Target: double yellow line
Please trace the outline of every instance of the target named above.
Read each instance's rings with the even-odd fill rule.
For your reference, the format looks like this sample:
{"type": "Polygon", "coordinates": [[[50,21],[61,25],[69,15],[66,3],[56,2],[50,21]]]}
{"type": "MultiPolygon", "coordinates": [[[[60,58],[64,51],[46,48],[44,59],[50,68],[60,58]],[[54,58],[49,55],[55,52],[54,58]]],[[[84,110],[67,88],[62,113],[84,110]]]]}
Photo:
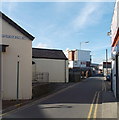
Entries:
{"type": "Polygon", "coordinates": [[[89,119],[93,118],[95,119],[97,116],[97,111],[99,98],[100,92],[96,92],[95,94],[91,105],[90,108],[88,115],[87,120],[91,120],[89,119]],[[94,107],[94,105],[95,105],[95,106],[94,107]],[[95,109],[93,109],[93,108],[94,108],[95,109]],[[93,111],[94,110],[94,113],[93,111]],[[93,115],[93,116],[92,117],[92,115],[93,115]]]}

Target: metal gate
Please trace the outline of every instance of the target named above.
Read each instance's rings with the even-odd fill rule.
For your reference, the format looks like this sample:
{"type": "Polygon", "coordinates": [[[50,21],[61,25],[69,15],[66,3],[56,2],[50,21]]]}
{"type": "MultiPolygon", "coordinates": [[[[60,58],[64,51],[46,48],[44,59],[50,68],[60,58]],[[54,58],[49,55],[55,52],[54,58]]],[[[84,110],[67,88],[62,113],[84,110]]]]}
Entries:
{"type": "Polygon", "coordinates": [[[35,77],[35,81],[37,81],[41,83],[46,82],[44,83],[49,82],[49,73],[47,72],[38,72],[40,73],[36,73],[35,77]]]}

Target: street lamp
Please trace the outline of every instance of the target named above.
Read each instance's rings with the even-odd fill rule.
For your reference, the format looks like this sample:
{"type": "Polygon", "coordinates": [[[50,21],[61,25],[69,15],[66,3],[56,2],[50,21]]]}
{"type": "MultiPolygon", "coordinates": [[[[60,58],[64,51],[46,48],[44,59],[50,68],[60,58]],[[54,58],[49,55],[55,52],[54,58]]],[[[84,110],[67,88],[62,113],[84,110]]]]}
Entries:
{"type": "Polygon", "coordinates": [[[88,41],[84,42],[80,42],[80,49],[81,51],[81,47],[82,43],[84,43],[88,44],[90,42],[88,41]]]}

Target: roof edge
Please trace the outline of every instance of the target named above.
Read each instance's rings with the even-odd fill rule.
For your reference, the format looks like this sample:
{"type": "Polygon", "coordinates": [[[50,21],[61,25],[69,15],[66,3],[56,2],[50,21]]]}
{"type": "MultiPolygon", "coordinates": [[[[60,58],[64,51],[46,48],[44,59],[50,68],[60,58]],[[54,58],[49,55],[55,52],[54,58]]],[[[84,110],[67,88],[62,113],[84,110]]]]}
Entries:
{"type": "Polygon", "coordinates": [[[27,37],[31,40],[32,40],[32,41],[36,38],[30,34],[16,23],[8,17],[3,13],[0,11],[0,17],[3,19],[15,28],[27,37]]]}
{"type": "Polygon", "coordinates": [[[40,50],[53,51],[58,51],[63,52],[61,53],[65,56],[63,57],[58,58],[46,57],[48,56],[44,57],[46,56],[39,57],[35,56],[32,54],[32,58],[34,58],[39,59],[37,58],[42,59],[55,59],[64,60],[68,60],[68,59],[64,53],[63,50],[54,49],[50,49],[38,48],[32,48],[32,52],[34,50],[40,50]]]}
{"type": "Polygon", "coordinates": [[[62,60],[68,60],[68,58],[55,58],[43,57],[36,57],[32,56],[33,59],[49,59],[62,60]]]}
{"type": "Polygon", "coordinates": [[[55,51],[64,51],[62,50],[54,49],[42,48],[31,48],[34,49],[44,50],[55,51]]]}
{"type": "Polygon", "coordinates": [[[119,29],[118,27],[117,32],[115,36],[114,40],[112,44],[112,47],[115,47],[117,44],[119,40],[119,29]]]}

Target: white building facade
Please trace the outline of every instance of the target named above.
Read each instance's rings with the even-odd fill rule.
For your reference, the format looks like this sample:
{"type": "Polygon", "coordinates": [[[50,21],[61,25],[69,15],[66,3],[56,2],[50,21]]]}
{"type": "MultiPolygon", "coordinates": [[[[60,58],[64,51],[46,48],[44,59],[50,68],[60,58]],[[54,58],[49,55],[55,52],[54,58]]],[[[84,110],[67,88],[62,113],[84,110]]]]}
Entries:
{"type": "Polygon", "coordinates": [[[114,91],[115,97],[119,98],[119,0],[116,0],[114,11],[113,18],[112,17],[111,32],[112,46],[112,90],[114,91]]]}
{"type": "Polygon", "coordinates": [[[1,63],[1,91],[2,99],[5,100],[24,99],[31,99],[32,95],[32,40],[35,38],[27,32],[18,25],[13,21],[5,15],[2,13],[0,13],[0,21],[2,21],[2,32],[0,36],[1,36],[2,41],[0,41],[0,45],[1,63]]]}
{"type": "Polygon", "coordinates": [[[66,51],[68,52],[69,68],[85,68],[83,67],[87,68],[85,67],[90,67],[91,61],[91,54],[90,56],[91,51],[83,50],[70,50],[66,51]]]}

